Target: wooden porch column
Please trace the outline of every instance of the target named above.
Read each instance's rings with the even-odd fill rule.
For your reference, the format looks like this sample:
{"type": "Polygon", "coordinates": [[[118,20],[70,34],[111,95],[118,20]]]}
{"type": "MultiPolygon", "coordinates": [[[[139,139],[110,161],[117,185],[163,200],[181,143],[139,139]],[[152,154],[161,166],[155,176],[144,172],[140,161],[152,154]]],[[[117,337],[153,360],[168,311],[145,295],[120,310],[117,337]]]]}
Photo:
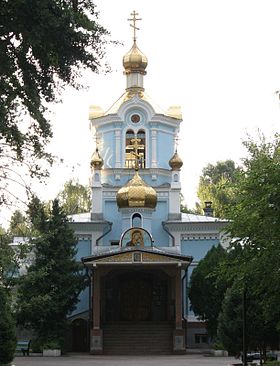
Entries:
{"type": "Polygon", "coordinates": [[[185,353],[186,349],[185,348],[185,331],[182,326],[182,294],[181,273],[181,266],[178,266],[175,277],[175,313],[176,311],[175,318],[175,327],[173,335],[173,352],[176,353],[185,353]]]}
{"type": "Polygon", "coordinates": [[[93,354],[102,354],[103,352],[103,338],[102,329],[100,329],[100,272],[99,268],[96,267],[93,272],[93,287],[92,291],[93,297],[93,307],[92,311],[93,311],[92,317],[93,321],[93,327],[91,331],[91,335],[90,352],[93,354]]]}
{"type": "Polygon", "coordinates": [[[175,298],[176,304],[175,308],[176,314],[176,329],[182,329],[182,295],[181,276],[181,268],[180,266],[177,270],[177,272],[175,278],[175,298]]]}

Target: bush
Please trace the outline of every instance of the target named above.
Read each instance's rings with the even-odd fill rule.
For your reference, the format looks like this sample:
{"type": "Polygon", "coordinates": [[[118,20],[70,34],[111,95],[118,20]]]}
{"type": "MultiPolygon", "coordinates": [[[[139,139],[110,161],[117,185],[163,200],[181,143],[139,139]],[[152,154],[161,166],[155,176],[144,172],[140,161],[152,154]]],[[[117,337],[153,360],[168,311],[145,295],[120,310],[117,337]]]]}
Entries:
{"type": "Polygon", "coordinates": [[[280,366],[280,361],[267,361],[266,363],[265,361],[265,366],[280,366]]]}
{"type": "Polygon", "coordinates": [[[12,317],[9,299],[6,288],[0,287],[0,315],[1,313],[0,322],[0,364],[8,364],[13,360],[16,347],[16,337],[15,324],[12,317]]]}

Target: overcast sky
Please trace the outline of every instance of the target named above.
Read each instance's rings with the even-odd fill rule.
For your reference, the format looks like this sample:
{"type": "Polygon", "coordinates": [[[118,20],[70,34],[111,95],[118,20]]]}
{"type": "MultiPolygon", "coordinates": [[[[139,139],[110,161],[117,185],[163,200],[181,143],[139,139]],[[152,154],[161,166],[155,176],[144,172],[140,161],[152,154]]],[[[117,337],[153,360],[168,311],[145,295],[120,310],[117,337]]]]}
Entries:
{"type": "Polygon", "coordinates": [[[77,92],[67,88],[63,96],[63,103],[53,108],[52,121],[54,128],[54,138],[50,148],[65,160],[67,167],[54,169],[47,186],[36,187],[42,199],[52,199],[63,186],[64,182],[71,177],[79,178],[81,183],[88,183],[90,172],[89,166],[90,156],[94,149],[94,140],[89,131],[88,114],[90,104],[100,105],[105,111],[124,93],[126,80],[123,74],[122,57],[132,46],[132,31],[127,20],[134,9],[142,19],[138,24],[140,30],[137,34],[137,45],[148,58],[147,74],[144,80],[145,91],[162,109],[167,110],[170,105],[181,105],[183,113],[178,150],[184,162],[181,176],[184,196],[188,206],[193,207],[196,200],[196,192],[199,176],[204,166],[219,160],[232,159],[238,162],[245,154],[242,144],[242,139],[246,139],[246,134],[255,135],[258,128],[269,137],[279,130],[280,112],[279,98],[275,93],[280,89],[280,0],[184,0],[162,1],[140,0],[95,0],[96,7],[100,12],[100,23],[110,31],[113,40],[121,41],[123,45],[108,47],[107,59],[112,69],[111,74],[101,75],[87,74],[83,81],[89,86],[87,91],[77,92]]]}

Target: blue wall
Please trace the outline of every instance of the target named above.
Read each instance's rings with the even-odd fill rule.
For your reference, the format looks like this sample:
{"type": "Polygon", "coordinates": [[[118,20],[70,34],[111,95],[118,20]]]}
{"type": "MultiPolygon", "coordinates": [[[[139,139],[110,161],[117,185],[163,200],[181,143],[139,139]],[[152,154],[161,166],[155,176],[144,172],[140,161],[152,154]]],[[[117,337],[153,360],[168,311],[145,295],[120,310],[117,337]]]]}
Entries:
{"type": "Polygon", "coordinates": [[[79,301],[77,305],[76,304],[76,308],[71,314],[71,316],[73,316],[77,314],[79,314],[83,312],[88,311],[89,307],[89,288],[87,288],[81,292],[79,296],[79,301]]]}
{"type": "Polygon", "coordinates": [[[170,134],[168,134],[160,131],[158,132],[157,147],[158,145],[157,152],[157,156],[158,166],[159,168],[163,168],[170,169],[169,165],[169,161],[173,155],[174,153],[174,136],[170,134]]]}
{"type": "Polygon", "coordinates": [[[91,240],[89,239],[79,239],[77,245],[76,243],[77,252],[75,257],[77,261],[81,261],[81,258],[87,256],[89,256],[91,253],[91,240]]]}
{"type": "Polygon", "coordinates": [[[106,220],[113,223],[111,232],[106,235],[103,240],[103,245],[106,246],[110,245],[111,241],[115,241],[119,240],[122,232],[122,225],[121,214],[119,213],[116,201],[111,200],[113,201],[106,200],[104,203],[104,216],[106,220]]]}
{"type": "Polygon", "coordinates": [[[169,236],[164,230],[162,226],[162,221],[166,221],[168,212],[168,205],[167,201],[158,201],[155,212],[153,212],[152,225],[152,234],[154,241],[154,245],[157,246],[168,246],[169,242],[169,236]]]}
{"type": "Polygon", "coordinates": [[[204,258],[207,252],[211,249],[213,245],[218,245],[220,240],[216,239],[199,239],[197,240],[183,240],[181,246],[182,250],[182,254],[186,255],[190,255],[193,256],[193,261],[195,262],[199,261],[203,258],[204,258]]]}

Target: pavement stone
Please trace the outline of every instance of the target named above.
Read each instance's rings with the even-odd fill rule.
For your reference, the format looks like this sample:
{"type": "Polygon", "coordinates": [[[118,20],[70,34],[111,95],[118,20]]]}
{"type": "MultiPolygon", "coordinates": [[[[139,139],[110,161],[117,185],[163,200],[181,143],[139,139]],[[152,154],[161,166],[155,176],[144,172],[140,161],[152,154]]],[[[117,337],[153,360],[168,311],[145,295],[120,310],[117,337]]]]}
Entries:
{"type": "Polygon", "coordinates": [[[229,357],[218,357],[199,355],[179,355],[157,356],[150,355],[148,356],[103,356],[81,355],[72,354],[67,356],[55,357],[30,356],[26,357],[20,356],[15,358],[13,362],[13,366],[227,366],[233,363],[236,363],[236,359],[229,357]]]}

